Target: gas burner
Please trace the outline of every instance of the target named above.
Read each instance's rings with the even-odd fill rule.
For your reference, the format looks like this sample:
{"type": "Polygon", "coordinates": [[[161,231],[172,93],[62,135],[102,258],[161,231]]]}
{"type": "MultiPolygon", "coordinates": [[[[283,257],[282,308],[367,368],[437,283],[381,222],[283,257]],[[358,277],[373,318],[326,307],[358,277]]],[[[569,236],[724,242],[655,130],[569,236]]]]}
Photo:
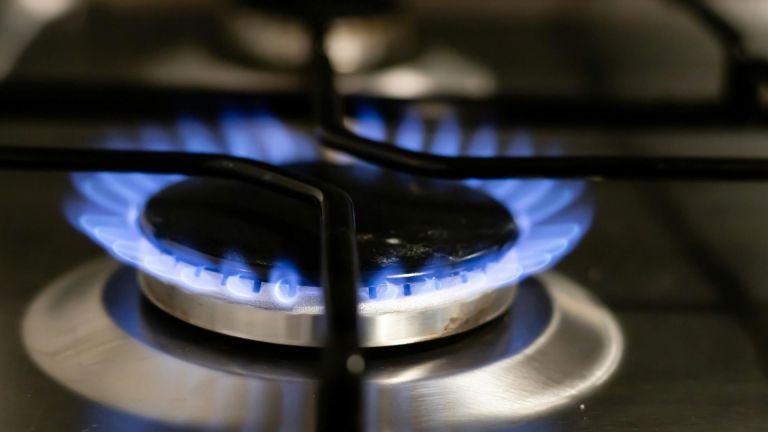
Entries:
{"type": "MultiPolygon", "coordinates": [[[[180,284],[143,274],[142,287],[150,299],[166,311],[186,321],[219,332],[253,339],[296,345],[319,345],[322,340],[320,281],[318,209],[300,200],[239,182],[207,180],[185,180],[156,193],[144,206],[140,224],[146,238],[162,251],[196,267],[220,272],[224,281],[230,275],[237,275],[239,284],[229,284],[242,300],[236,303],[214,294],[205,296],[190,294],[180,284]],[[272,301],[266,301],[260,290],[271,290],[272,301]]],[[[484,193],[454,182],[429,181],[367,167],[316,163],[287,166],[344,189],[355,203],[359,260],[363,284],[358,297],[371,301],[416,296],[426,291],[447,288],[484,271],[485,263],[496,262],[512,246],[518,231],[507,208],[484,193]]],[[[443,301],[400,310],[389,308],[384,312],[362,314],[363,325],[369,329],[366,346],[400,344],[452,334],[482,324],[509,307],[515,289],[489,291],[450,303],[443,301]]]]}
{"type": "MultiPolygon", "coordinates": [[[[324,163],[305,163],[286,167],[345,190],[355,204],[359,262],[363,285],[369,288],[364,297],[378,298],[377,286],[387,281],[412,289],[426,279],[443,279],[481,268],[488,262],[496,261],[511,247],[517,236],[517,229],[510,213],[503,205],[482,191],[454,182],[429,180],[359,165],[347,166],[324,163]]],[[[171,185],[152,196],[144,206],[140,223],[143,233],[158,249],[196,266],[221,269],[224,274],[251,274],[255,280],[267,280],[283,266],[297,275],[296,284],[319,286],[320,280],[318,209],[305,201],[241,182],[205,179],[190,179],[171,185]]]]}
{"type": "MultiPolygon", "coordinates": [[[[69,272],[44,289],[35,297],[22,322],[22,338],[30,356],[48,375],[76,393],[110,407],[176,426],[268,431],[277,425],[290,430],[312,430],[317,413],[315,404],[318,382],[319,352],[313,348],[281,347],[214,334],[171,318],[142,299],[133,270],[118,267],[112,260],[100,259],[69,272]]],[[[613,374],[623,353],[623,339],[615,318],[584,289],[559,274],[545,273],[521,284],[512,310],[497,320],[466,334],[422,344],[366,350],[365,407],[369,429],[398,430],[413,424],[428,430],[501,429],[583,399],[613,374]],[[386,415],[395,409],[399,415],[386,415]]]]}
{"type": "MultiPolygon", "coordinates": [[[[342,187],[355,202],[359,226],[358,239],[363,280],[358,290],[359,312],[363,330],[361,344],[368,347],[404,344],[452,335],[483,324],[507,310],[515,298],[515,283],[554,264],[576,244],[589,223],[591,206],[584,199],[584,183],[548,180],[438,181],[397,174],[354,161],[344,164],[320,161],[319,152],[305,135],[264,112],[254,116],[228,112],[223,118],[218,132],[191,118],[180,121],[176,134],[160,129],[143,130],[139,143],[150,147],[231,153],[268,161],[342,187]]],[[[85,174],[74,179],[86,201],[68,209],[74,223],[122,261],[140,268],[141,288],[154,303],[172,315],[203,328],[243,338],[290,345],[320,346],[325,334],[323,297],[319,284],[317,210],[293,199],[261,188],[224,181],[130,174],[85,174]]],[[[467,134],[451,115],[428,122],[409,109],[397,127],[390,127],[372,107],[362,107],[354,123],[360,134],[383,140],[391,129],[399,146],[442,154],[533,154],[533,144],[525,135],[514,135],[504,143],[492,127],[486,124],[467,134]]]]}

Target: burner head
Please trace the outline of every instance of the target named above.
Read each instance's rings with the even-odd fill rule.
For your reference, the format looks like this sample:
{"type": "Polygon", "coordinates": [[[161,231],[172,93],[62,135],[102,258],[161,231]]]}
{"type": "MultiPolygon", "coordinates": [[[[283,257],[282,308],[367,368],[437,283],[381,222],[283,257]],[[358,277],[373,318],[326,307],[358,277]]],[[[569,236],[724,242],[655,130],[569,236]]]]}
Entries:
{"type": "MultiPolygon", "coordinates": [[[[349,192],[356,204],[362,267],[361,284],[356,287],[362,333],[360,344],[366,347],[400,345],[440,338],[470,330],[503,314],[514,300],[518,281],[551,267],[571,249],[585,233],[591,218],[591,207],[584,197],[584,182],[515,179],[455,182],[426,180],[373,168],[369,165],[294,165],[322,157],[316,142],[265,113],[249,114],[226,111],[218,132],[192,117],[180,120],[177,133],[167,136],[152,128],[135,145],[149,150],[180,149],[191,152],[212,152],[252,158],[305,173],[349,192]]],[[[134,173],[87,173],[72,177],[83,199],[66,203],[70,221],[120,261],[138,268],[140,288],[151,302],[182,321],[219,333],[266,342],[304,346],[322,346],[326,333],[324,286],[319,283],[320,219],[316,206],[245,184],[134,173]]],[[[394,144],[407,150],[454,156],[535,155],[530,139],[498,137],[494,128],[483,125],[467,135],[454,117],[445,116],[432,126],[411,109],[393,132],[394,144]]],[[[358,115],[354,121],[357,132],[372,139],[386,139],[389,135],[387,121],[375,111],[358,115]]]]}
{"type": "MultiPolygon", "coordinates": [[[[516,225],[508,210],[495,200],[481,192],[454,182],[429,180],[362,166],[343,166],[319,163],[289,166],[295,170],[347,190],[355,205],[360,268],[364,284],[373,284],[388,280],[407,281],[414,278],[442,277],[478,268],[499,257],[513,244],[517,234],[516,225]]],[[[320,210],[313,204],[260,187],[234,181],[203,179],[193,179],[174,184],[153,196],[145,205],[141,222],[143,231],[158,248],[192,265],[212,267],[226,272],[248,272],[264,281],[283,264],[290,265],[306,284],[320,285],[320,210]]]]}

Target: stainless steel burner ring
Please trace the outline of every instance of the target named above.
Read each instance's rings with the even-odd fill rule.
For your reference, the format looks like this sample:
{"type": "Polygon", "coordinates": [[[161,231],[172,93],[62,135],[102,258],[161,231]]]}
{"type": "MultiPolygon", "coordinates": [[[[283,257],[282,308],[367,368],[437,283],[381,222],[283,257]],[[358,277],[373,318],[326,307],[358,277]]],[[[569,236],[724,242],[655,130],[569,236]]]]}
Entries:
{"type": "MultiPolygon", "coordinates": [[[[231,299],[191,291],[175,284],[163,281],[145,273],[139,273],[139,281],[143,292],[153,303],[168,313],[191,324],[219,333],[258,341],[297,346],[321,346],[324,338],[325,322],[322,308],[269,309],[244,302],[235,302],[231,299]]],[[[456,297],[434,302],[423,302],[415,307],[407,307],[407,301],[403,308],[377,308],[361,309],[360,315],[362,346],[373,347],[399,345],[435,339],[463,332],[490,321],[508,309],[515,298],[516,286],[512,285],[496,289],[484,290],[471,295],[456,297]]]]}
{"type": "MultiPolygon", "coordinates": [[[[115,280],[118,264],[105,259],[83,265],[56,280],[36,295],[22,322],[22,338],[28,354],[49,377],[82,396],[115,409],[153,419],[192,428],[238,430],[313,430],[316,416],[317,378],[315,361],[299,355],[289,356],[283,351],[261,359],[270,352],[267,345],[238,344],[229,340],[228,349],[219,352],[205,343],[206,335],[190,332],[184,340],[176,331],[159,338],[157,325],[142,318],[141,298],[130,271],[115,280]]],[[[422,430],[508,429],[511,425],[557,410],[579,405],[614,373],[622,356],[624,341],[616,319],[588,291],[557,273],[545,273],[519,287],[512,311],[470,336],[424,351],[417,349],[415,354],[368,359],[365,387],[365,416],[370,430],[400,430],[409,427],[422,430]]]]}

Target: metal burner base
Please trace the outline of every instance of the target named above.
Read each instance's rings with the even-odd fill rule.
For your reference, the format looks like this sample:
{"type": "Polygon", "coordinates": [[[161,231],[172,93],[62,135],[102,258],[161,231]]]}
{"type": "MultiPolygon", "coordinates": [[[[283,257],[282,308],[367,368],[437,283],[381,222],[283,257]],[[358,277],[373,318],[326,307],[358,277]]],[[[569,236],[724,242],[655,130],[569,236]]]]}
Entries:
{"type": "MultiPolygon", "coordinates": [[[[318,350],[270,345],[205,332],[166,315],[143,300],[133,271],[106,259],[89,263],[63,276],[39,293],[27,311],[22,324],[22,336],[27,351],[36,364],[58,383],[96,402],[164,424],[204,430],[311,430],[315,427],[318,363],[318,350]]],[[[369,430],[501,430],[559,408],[580,403],[615,372],[623,352],[623,339],[616,319],[585,290],[559,274],[548,273],[521,284],[510,312],[470,333],[429,343],[367,350],[364,399],[366,426],[369,430]]]]}
{"type": "MultiPolygon", "coordinates": [[[[139,282],[143,292],[153,303],[168,313],[186,322],[215,332],[257,341],[298,346],[321,346],[324,338],[325,322],[322,309],[281,310],[261,308],[247,303],[237,303],[205,294],[195,293],[170,283],[166,283],[144,273],[139,273],[139,282]]],[[[362,347],[375,347],[399,345],[435,339],[452,335],[474,328],[488,322],[510,308],[515,296],[516,286],[482,292],[453,302],[442,302],[400,311],[362,311],[360,315],[362,347]]]]}

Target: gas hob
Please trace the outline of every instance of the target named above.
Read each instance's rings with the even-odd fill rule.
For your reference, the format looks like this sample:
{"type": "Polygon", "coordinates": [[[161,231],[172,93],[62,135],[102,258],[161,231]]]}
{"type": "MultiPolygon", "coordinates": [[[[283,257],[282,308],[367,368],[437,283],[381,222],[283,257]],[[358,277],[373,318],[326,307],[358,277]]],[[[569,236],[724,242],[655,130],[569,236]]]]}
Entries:
{"type": "Polygon", "coordinates": [[[318,52],[301,2],[251,4],[158,6],[74,3],[21,46],[2,91],[0,131],[10,140],[0,153],[4,215],[0,223],[0,267],[8,283],[0,305],[6,337],[2,425],[10,430],[304,430],[354,427],[369,430],[592,430],[761,430],[765,424],[763,267],[764,119],[759,90],[762,62],[743,9],[686,2],[633,7],[598,1],[582,7],[547,4],[448,6],[438,13],[429,2],[398,4],[382,1],[361,12],[340,1],[341,16],[320,24],[327,44],[318,52]],[[138,27],[157,38],[152,49],[140,49],[142,36],[119,30],[138,27]],[[503,33],[517,57],[499,56],[497,40],[503,33]],[[739,60],[726,48],[746,44],[751,55],[739,60]],[[731,38],[724,17],[737,24],[745,40],[731,38]],[[195,23],[215,22],[215,36],[201,34],[195,23]],[[30,174],[24,170],[74,172],[30,174]]]}

